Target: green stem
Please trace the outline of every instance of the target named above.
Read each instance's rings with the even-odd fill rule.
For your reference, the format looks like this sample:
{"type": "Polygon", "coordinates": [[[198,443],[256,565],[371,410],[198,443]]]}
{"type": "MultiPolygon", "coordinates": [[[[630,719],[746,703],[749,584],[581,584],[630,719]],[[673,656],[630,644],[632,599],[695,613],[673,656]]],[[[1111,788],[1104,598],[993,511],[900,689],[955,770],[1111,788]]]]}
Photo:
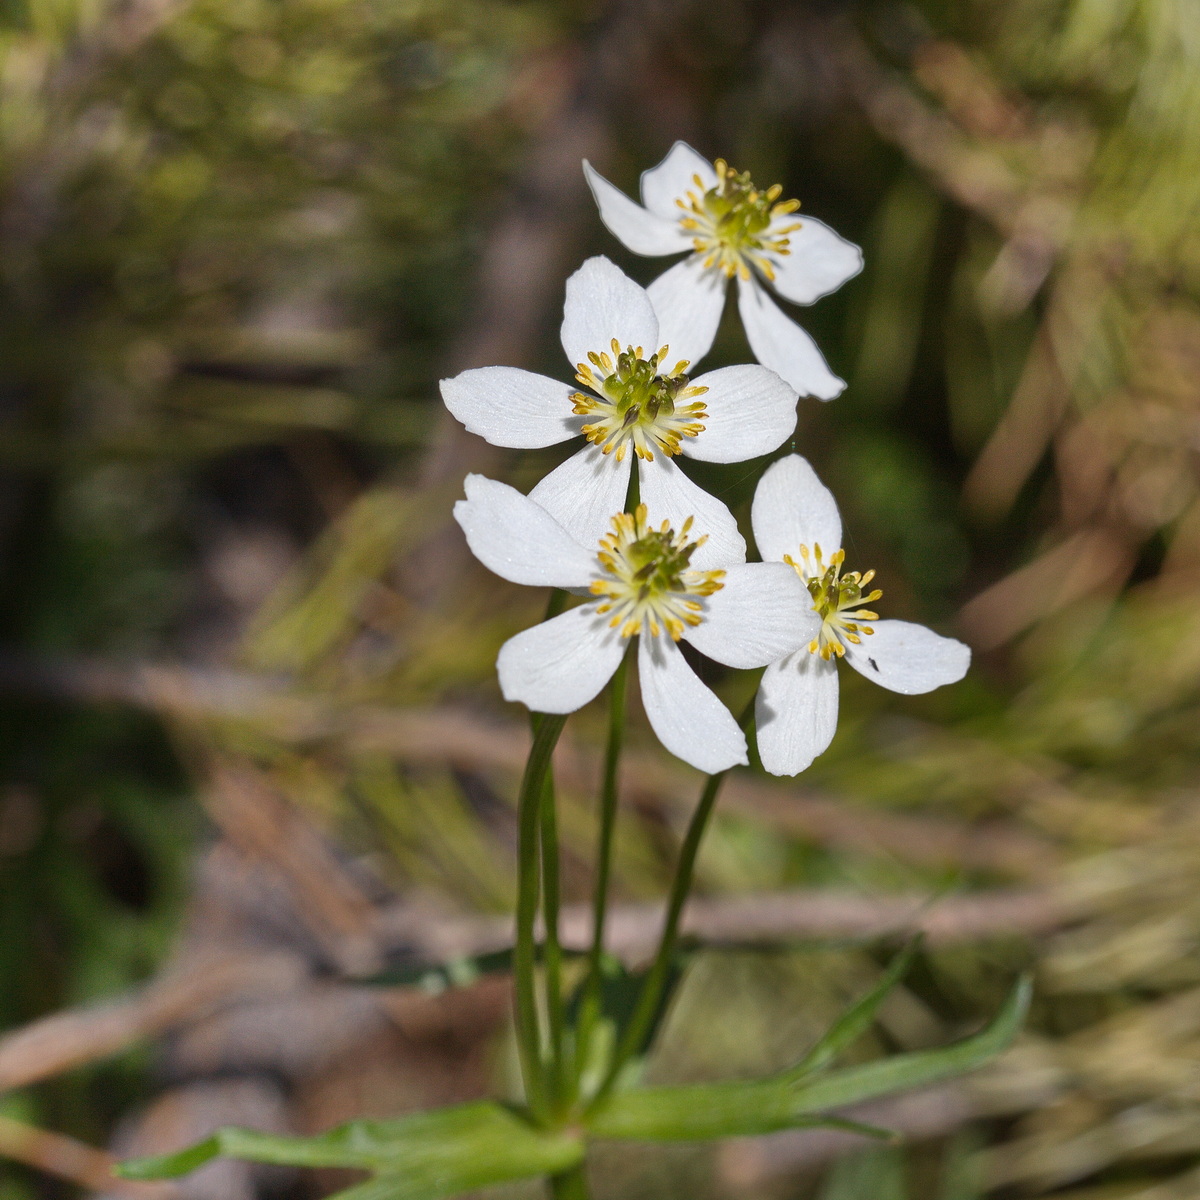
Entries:
{"type": "MultiPolygon", "coordinates": [[[[728,773],[724,771],[708,777],[686,832],[669,895],[665,922],[655,959],[643,983],[633,1015],[618,1045],[606,1075],[588,1110],[597,1108],[611,1091],[622,1069],[638,1050],[649,1032],[661,1001],[676,949],[682,912],[691,888],[699,849],[721,787],[728,773]]],[[[753,721],[754,703],[752,698],[739,723],[749,731],[753,721]]]]}
{"type": "Polygon", "coordinates": [[[536,953],[534,933],[539,899],[539,830],[544,784],[550,765],[552,752],[566,722],[566,715],[537,714],[534,723],[534,738],[522,781],[518,806],[519,841],[518,846],[518,881],[516,942],[513,959],[517,1039],[528,1102],[534,1115],[543,1119],[548,1116],[542,1064],[535,977],[536,953]]]}
{"type": "Polygon", "coordinates": [[[542,906],[545,929],[543,960],[546,1002],[552,1066],[549,1083],[550,1101],[556,1105],[563,1093],[565,1080],[565,1015],[562,987],[562,957],[559,939],[560,879],[555,794],[552,769],[548,769],[543,782],[540,830],[542,871],[542,906]]]}
{"type": "Polygon", "coordinates": [[[555,1200],[589,1200],[590,1196],[584,1164],[580,1163],[566,1171],[549,1177],[550,1196],[555,1200]]]}
{"type": "Polygon", "coordinates": [[[591,1035],[599,1015],[608,895],[617,808],[619,763],[623,744],[629,666],[634,647],[632,640],[610,684],[609,703],[609,724],[600,801],[600,821],[593,903],[593,932],[583,996],[579,1012],[577,1059],[580,1071],[586,1068],[591,1035]]]}

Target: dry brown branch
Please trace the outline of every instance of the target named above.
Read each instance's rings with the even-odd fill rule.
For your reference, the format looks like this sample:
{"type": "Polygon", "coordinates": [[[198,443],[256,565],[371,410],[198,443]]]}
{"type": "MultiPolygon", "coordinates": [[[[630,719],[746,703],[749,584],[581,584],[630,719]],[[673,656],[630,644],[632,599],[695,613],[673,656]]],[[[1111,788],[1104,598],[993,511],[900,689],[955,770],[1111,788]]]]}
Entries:
{"type": "Polygon", "coordinates": [[[198,957],[186,966],[166,973],[134,998],[99,1007],[66,1011],[35,1022],[0,1038],[0,1093],[25,1086],[116,1053],[130,1044],[151,1038],[240,997],[293,988],[305,969],[291,954],[261,953],[198,957]]]}
{"type": "Polygon", "coordinates": [[[111,1172],[116,1161],[111,1155],[66,1136],[34,1127],[0,1115],[0,1157],[9,1158],[46,1173],[95,1191],[103,1191],[122,1200],[170,1200],[178,1195],[177,1189],[171,1184],[135,1183],[116,1179],[111,1172]]]}
{"type": "MultiPolygon", "coordinates": [[[[816,889],[693,900],[684,917],[684,931],[705,943],[746,945],[797,942],[810,939],[868,939],[923,931],[934,944],[958,943],[996,936],[1035,936],[1052,931],[1079,916],[1079,904],[1060,892],[1030,888],[933,899],[919,895],[872,897],[816,889]]],[[[271,1002],[296,997],[305,968],[291,954],[260,954],[204,958],[165,976],[134,998],[102,1007],[65,1012],[40,1020],[0,1040],[0,1090],[17,1088],[107,1056],[135,1042],[154,1037],[258,997],[271,1002]]],[[[432,963],[451,961],[503,948],[511,944],[510,917],[449,917],[404,904],[378,912],[377,929],[381,942],[426,956],[432,963]]],[[[659,904],[615,905],[610,917],[609,950],[631,963],[643,960],[654,947],[663,915],[659,904]]],[[[585,950],[590,938],[590,909],[579,904],[563,910],[562,941],[569,948],[585,950]]],[[[417,1006],[398,999],[409,1020],[425,1026],[436,1022],[428,996],[417,1006]]],[[[358,988],[328,984],[319,993],[331,1004],[343,993],[351,1004],[358,988]]],[[[359,994],[364,1002],[380,993],[359,994]]]]}
{"type": "MultiPolygon", "coordinates": [[[[684,933],[707,945],[772,945],[816,939],[866,939],[922,933],[935,945],[968,942],[990,937],[1035,936],[1054,931],[1080,916],[1081,904],[1060,892],[1048,889],[1015,889],[931,899],[928,895],[863,896],[855,893],[799,888],[791,891],[690,900],[683,918],[684,933]]],[[[432,961],[450,961],[502,949],[511,944],[510,917],[459,917],[435,919],[402,905],[381,914],[381,930],[390,941],[417,947],[432,961]]],[[[607,947],[611,953],[634,965],[652,952],[660,932],[662,910],[659,904],[614,905],[609,915],[607,947]]],[[[561,911],[560,939],[565,948],[584,951],[591,941],[591,909],[585,905],[571,905],[561,911]]]]}
{"type": "Polygon", "coordinates": [[[836,52],[844,83],[880,137],[901,149],[911,161],[930,175],[941,191],[968,209],[984,217],[1000,231],[1010,236],[1016,232],[1026,195],[1025,183],[995,154],[965,134],[951,118],[920,97],[900,74],[883,68],[859,37],[845,26],[839,24],[836,52]]]}
{"type": "Polygon", "coordinates": [[[212,785],[203,793],[206,810],[236,848],[280,875],[295,900],[296,907],[327,956],[349,975],[367,973],[378,968],[379,960],[373,933],[374,907],[314,826],[258,772],[246,765],[218,761],[212,773],[212,785]]]}
{"type": "MultiPolygon", "coordinates": [[[[521,723],[488,720],[458,709],[401,709],[366,706],[344,707],[290,691],[281,683],[256,675],[153,664],[117,665],[78,658],[53,663],[0,655],[0,689],[21,694],[42,693],[81,701],[131,703],[183,721],[232,720],[251,722],[268,735],[295,743],[336,737],[349,752],[382,752],[416,763],[443,763],[467,769],[520,774],[528,751],[528,729],[521,723]]],[[[945,818],[879,813],[791,784],[778,784],[739,775],[727,780],[721,807],[816,843],[887,855],[919,865],[954,863],[1026,878],[1044,875],[1062,861],[1053,844],[1017,827],[993,822],[981,826],[945,818]]],[[[691,803],[699,777],[656,756],[629,754],[623,766],[622,785],[624,801],[682,808],[691,803]]],[[[555,765],[563,787],[590,790],[599,774],[596,753],[566,742],[555,765]]]]}

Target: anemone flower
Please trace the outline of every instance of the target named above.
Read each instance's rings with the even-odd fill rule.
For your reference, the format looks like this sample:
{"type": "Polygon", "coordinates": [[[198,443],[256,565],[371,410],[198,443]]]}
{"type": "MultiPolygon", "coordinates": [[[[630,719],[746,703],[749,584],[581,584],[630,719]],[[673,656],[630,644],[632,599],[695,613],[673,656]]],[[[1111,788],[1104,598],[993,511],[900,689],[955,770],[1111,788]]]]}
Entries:
{"type": "Polygon", "coordinates": [[[761,558],[789,565],[804,584],[820,628],[807,644],[770,665],[764,674],[756,702],[757,739],[763,767],[775,775],[796,775],[828,747],[836,730],[839,696],[837,664],[842,659],[867,679],[901,694],[921,694],[962,679],[970,664],[970,649],[960,642],[936,634],[923,626],[899,620],[881,620],[871,608],[883,592],[869,589],[876,572],[845,572],[841,520],[834,498],[804,458],[792,454],[772,464],[758,484],[752,506],[752,525],[761,558]]]}
{"type": "Polygon", "coordinates": [[[728,282],[737,277],[739,310],[749,343],[758,361],[776,372],[800,394],[828,400],[840,394],[846,384],[831,372],[814,340],[770,299],[768,287],[787,300],[805,306],[838,288],[862,269],[862,251],[815,218],[797,216],[798,200],[780,201],[781,185],[759,190],[746,172],[739,173],[722,160],[710,163],[684,142],[676,142],[664,160],[641,175],[641,206],[584,163],[584,171],[606,227],[629,249],[646,257],[692,252],[651,284],[648,291],[660,321],[662,339],[693,363],[709,351],[722,313],[728,282]]]}
{"type": "Polygon", "coordinates": [[[568,281],[561,341],[583,391],[551,378],[503,365],[469,370],[440,384],[447,409],[471,431],[497,446],[527,448],[546,447],[583,434],[588,444],[541,480],[529,495],[584,545],[594,545],[608,529],[613,513],[624,509],[632,464],[637,459],[641,498],[653,513],[678,527],[690,515],[724,554],[744,556],[745,544],[727,507],[692,482],[672,461],[677,454],[708,462],[738,462],[764,454],[780,446],[794,430],[797,393],[773,372],[757,364],[730,366],[691,379],[686,361],[678,359],[659,338],[659,323],[647,293],[603,256],[588,259],[568,281]]]}
{"type": "Polygon", "coordinates": [[[634,637],[643,705],[652,728],[668,751],[709,774],[747,761],[745,736],[725,706],[691,669],[680,650],[680,640],[724,665],[741,668],[767,665],[816,635],[820,625],[803,586],[793,570],[781,563],[746,563],[742,554],[721,553],[689,516],[675,528],[667,519],[655,524],[646,505],[610,517],[609,532],[589,549],[538,504],[507,485],[476,475],[466,476],[466,499],[456,503],[454,514],[474,554],[494,573],[519,584],[563,588],[587,597],[585,602],[510,638],[500,650],[497,666],[503,696],[538,712],[562,714],[575,711],[593,699],[609,681],[634,637]]]}

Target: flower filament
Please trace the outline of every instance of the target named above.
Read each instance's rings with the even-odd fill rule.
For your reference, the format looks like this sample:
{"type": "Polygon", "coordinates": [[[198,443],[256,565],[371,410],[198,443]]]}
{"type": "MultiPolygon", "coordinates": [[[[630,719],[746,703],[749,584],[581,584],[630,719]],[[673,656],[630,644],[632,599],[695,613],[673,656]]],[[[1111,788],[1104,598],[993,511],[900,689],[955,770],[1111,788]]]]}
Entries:
{"type": "Polygon", "coordinates": [[[699,174],[692,176],[696,189],[675,201],[685,214],[680,219],[681,227],[692,236],[695,251],[705,255],[704,267],[717,267],[730,279],[736,274],[743,280],[749,279],[751,266],[756,267],[769,280],[774,280],[775,274],[769,255],[786,256],[791,252],[789,235],[802,227],[799,221],[771,229],[774,220],[795,212],[800,206],[799,200],[778,201],[783,188],[778,183],[762,192],[755,187],[748,172],[739,173],[719,158],[714,164],[718,179],[715,187],[706,190],[699,174]]]}
{"type": "Polygon", "coordinates": [[[817,636],[809,643],[808,650],[828,661],[832,656],[841,657],[845,652],[845,642],[861,645],[862,635],[872,636],[875,630],[863,622],[878,620],[878,614],[858,606],[872,603],[884,594],[878,588],[864,595],[867,586],[875,576],[875,571],[840,573],[845,556],[843,548],[836,550],[825,564],[820,544],[815,542],[811,554],[808,546],[800,544],[798,561],[788,554],[783,558],[799,575],[813,599],[813,608],[823,620],[817,636]]]}
{"type": "Polygon", "coordinates": [[[602,614],[612,613],[610,628],[619,628],[622,637],[630,638],[644,631],[657,638],[664,629],[674,641],[680,641],[686,626],[699,626],[705,608],[699,597],[706,597],[723,588],[724,570],[700,571],[690,567],[691,556],[707,539],[688,540],[693,518],[688,517],[677,534],[666,520],[657,529],[648,525],[646,505],[639,505],[634,513],[621,513],[613,516],[610,532],[601,539],[598,558],[605,574],[591,583],[591,593],[605,598],[596,611],[602,614]]]}
{"type": "Polygon", "coordinates": [[[615,452],[617,462],[622,461],[631,445],[637,457],[651,462],[656,450],[668,456],[679,454],[682,438],[701,434],[707,414],[704,404],[693,399],[708,391],[708,387],[690,385],[686,360],[679,361],[669,372],[659,373],[670,347],[664,346],[646,359],[642,346],[622,349],[614,337],[610,352],[589,352],[589,362],[577,364],[577,380],[596,394],[572,393],[573,413],[597,418],[582,427],[583,434],[605,454],[615,452]]]}

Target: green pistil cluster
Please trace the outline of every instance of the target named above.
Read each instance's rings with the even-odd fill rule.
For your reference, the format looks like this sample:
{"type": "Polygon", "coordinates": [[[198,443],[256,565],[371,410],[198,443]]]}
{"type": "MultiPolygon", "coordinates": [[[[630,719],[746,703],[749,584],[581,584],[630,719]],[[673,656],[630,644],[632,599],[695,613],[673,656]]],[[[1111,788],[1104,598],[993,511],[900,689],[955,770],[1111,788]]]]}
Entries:
{"type": "Polygon", "coordinates": [[[699,434],[704,428],[702,422],[707,416],[703,403],[682,403],[702,395],[709,389],[691,385],[685,360],[678,361],[668,373],[659,373],[669,349],[666,345],[646,358],[642,347],[622,347],[613,339],[610,352],[589,352],[589,362],[577,364],[577,379],[596,394],[572,393],[573,413],[596,418],[581,429],[585,436],[606,454],[615,451],[617,460],[622,461],[630,445],[641,459],[652,460],[656,450],[669,456],[679,453],[682,438],[699,434]]]}
{"type": "Polygon", "coordinates": [[[688,517],[677,534],[665,521],[657,529],[648,525],[646,505],[639,505],[635,512],[614,515],[610,532],[601,540],[598,558],[605,575],[591,584],[592,593],[605,599],[596,611],[612,615],[609,624],[627,638],[645,630],[657,638],[664,629],[677,642],[687,627],[700,624],[703,605],[695,598],[709,596],[723,587],[724,571],[695,571],[691,566],[691,555],[706,539],[690,540],[692,518],[688,517]]]}
{"type": "Polygon", "coordinates": [[[739,173],[719,158],[714,164],[719,183],[705,191],[699,175],[693,177],[697,189],[676,202],[685,211],[680,224],[692,236],[695,250],[706,255],[705,267],[719,267],[729,278],[735,274],[748,279],[750,264],[756,267],[769,279],[774,279],[774,270],[769,255],[786,256],[790,251],[788,234],[800,228],[799,221],[771,231],[773,219],[795,212],[800,207],[799,200],[778,201],[783,189],[778,183],[763,191],[756,188],[748,172],[739,173]]]}
{"type": "Polygon", "coordinates": [[[753,244],[769,227],[773,214],[772,209],[782,190],[778,183],[766,191],[756,189],[748,172],[738,173],[719,160],[716,166],[721,179],[718,185],[705,193],[703,203],[720,235],[734,245],[753,244]]]}
{"type": "MultiPolygon", "coordinates": [[[[636,421],[653,422],[661,416],[674,416],[676,401],[689,384],[690,378],[683,370],[688,364],[684,362],[676,363],[675,372],[665,375],[658,372],[660,361],[659,353],[652,354],[648,360],[640,357],[631,347],[617,355],[613,372],[603,379],[601,390],[623,417],[622,424],[629,425],[636,421]]],[[[593,361],[599,356],[592,355],[593,361]]]]}
{"type": "Polygon", "coordinates": [[[840,548],[830,556],[829,565],[825,565],[820,544],[815,544],[811,553],[806,545],[799,546],[800,562],[786,554],[783,559],[797,571],[813,599],[813,607],[822,620],[821,630],[808,648],[811,653],[818,653],[827,661],[833,656],[841,657],[845,652],[845,643],[860,644],[864,635],[871,636],[875,631],[865,622],[878,620],[878,613],[857,606],[871,603],[883,596],[879,588],[866,593],[866,588],[875,576],[875,571],[840,573],[845,555],[840,548]]]}

